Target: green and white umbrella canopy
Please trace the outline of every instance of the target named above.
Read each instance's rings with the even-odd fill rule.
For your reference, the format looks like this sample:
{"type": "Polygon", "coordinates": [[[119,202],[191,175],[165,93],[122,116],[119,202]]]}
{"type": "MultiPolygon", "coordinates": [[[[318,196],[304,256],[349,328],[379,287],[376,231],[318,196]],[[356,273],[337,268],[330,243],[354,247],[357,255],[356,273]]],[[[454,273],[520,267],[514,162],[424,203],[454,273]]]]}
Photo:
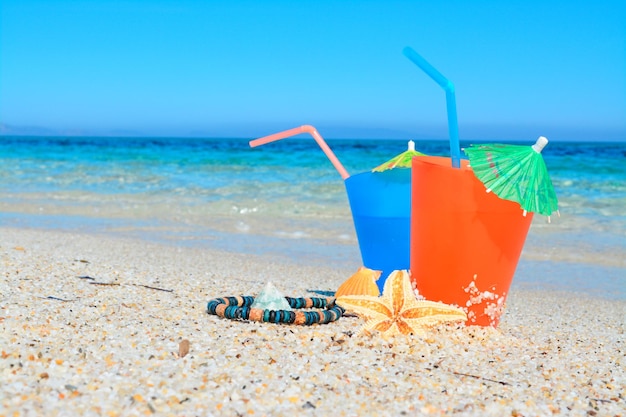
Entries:
{"type": "Polygon", "coordinates": [[[533,146],[528,146],[505,144],[495,144],[473,145],[463,150],[470,160],[470,165],[475,175],[485,186],[488,192],[494,192],[498,197],[519,203],[524,212],[535,212],[549,217],[554,213],[558,213],[558,200],[544,160],[540,153],[549,141],[541,135],[533,146]]]}
{"type": "Polygon", "coordinates": [[[415,143],[411,139],[408,143],[407,151],[405,151],[373,169],[372,172],[382,172],[390,169],[399,168],[411,168],[412,164],[412,158],[415,156],[424,156],[424,154],[415,150],[415,143]]]}

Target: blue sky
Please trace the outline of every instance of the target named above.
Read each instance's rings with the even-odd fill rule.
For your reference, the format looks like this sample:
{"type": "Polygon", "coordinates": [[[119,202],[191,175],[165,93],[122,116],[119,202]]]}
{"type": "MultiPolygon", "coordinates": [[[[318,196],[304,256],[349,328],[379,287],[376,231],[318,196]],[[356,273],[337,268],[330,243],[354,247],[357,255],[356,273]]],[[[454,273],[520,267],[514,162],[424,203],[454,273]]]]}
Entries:
{"type": "Polygon", "coordinates": [[[480,1],[452,0],[430,1],[208,1],[1,0],[0,7],[0,122],[5,133],[37,127],[62,134],[188,135],[254,137],[305,124],[312,124],[326,137],[447,138],[445,96],[442,90],[401,53],[405,45],[414,48],[455,84],[460,139],[534,139],[541,134],[556,140],[626,140],[626,1],[480,1]]]}

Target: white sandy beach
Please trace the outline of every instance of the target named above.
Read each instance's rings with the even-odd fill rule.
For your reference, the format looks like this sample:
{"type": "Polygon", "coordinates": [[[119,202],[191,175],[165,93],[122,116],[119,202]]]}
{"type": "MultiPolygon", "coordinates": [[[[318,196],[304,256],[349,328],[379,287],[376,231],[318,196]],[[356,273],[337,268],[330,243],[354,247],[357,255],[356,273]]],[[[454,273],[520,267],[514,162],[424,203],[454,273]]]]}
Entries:
{"type": "Polygon", "coordinates": [[[592,298],[581,293],[520,290],[511,291],[499,329],[452,326],[433,330],[427,337],[364,337],[356,334],[363,321],[347,316],[331,324],[306,327],[233,321],[206,314],[206,303],[212,298],[230,295],[254,295],[270,280],[288,296],[306,296],[308,289],[333,290],[355,271],[335,268],[314,268],[265,258],[198,248],[181,248],[109,236],[4,228],[0,232],[0,417],[47,415],[123,416],[146,415],[178,416],[295,415],[381,416],[418,415],[519,416],[626,416],[626,301],[592,298]],[[185,338],[190,344],[189,354],[179,357],[179,345],[185,338]]]}

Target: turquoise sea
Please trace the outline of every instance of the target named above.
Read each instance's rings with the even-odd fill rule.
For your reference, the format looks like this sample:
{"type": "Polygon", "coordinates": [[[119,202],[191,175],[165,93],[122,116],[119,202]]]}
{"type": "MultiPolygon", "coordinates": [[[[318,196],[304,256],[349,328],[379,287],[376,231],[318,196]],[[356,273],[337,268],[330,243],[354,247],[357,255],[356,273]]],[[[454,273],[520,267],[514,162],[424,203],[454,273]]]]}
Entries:
{"type": "MultiPolygon", "coordinates": [[[[126,236],[160,242],[179,247],[213,247],[230,251],[271,256],[284,260],[312,264],[333,263],[342,268],[357,268],[361,262],[348,201],[342,179],[311,137],[291,138],[252,149],[248,144],[249,139],[198,138],[50,137],[0,136],[0,226],[53,229],[126,236]]],[[[553,216],[550,223],[542,216],[535,215],[513,285],[583,291],[599,296],[626,298],[626,142],[553,142],[542,151],[559,200],[560,217],[553,216]]],[[[367,171],[406,149],[406,142],[395,140],[326,140],[351,175],[367,171]]],[[[430,155],[450,156],[448,141],[416,141],[416,149],[430,155]]],[[[461,142],[462,147],[475,142],[461,142]]]]}

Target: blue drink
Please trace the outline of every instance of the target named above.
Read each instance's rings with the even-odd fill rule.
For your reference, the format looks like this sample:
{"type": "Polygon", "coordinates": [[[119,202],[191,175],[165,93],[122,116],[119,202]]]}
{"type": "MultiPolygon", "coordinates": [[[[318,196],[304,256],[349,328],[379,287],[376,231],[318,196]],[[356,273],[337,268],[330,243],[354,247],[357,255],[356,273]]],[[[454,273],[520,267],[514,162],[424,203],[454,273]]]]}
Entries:
{"type": "Polygon", "coordinates": [[[382,271],[381,277],[377,282],[379,288],[382,292],[386,278],[393,270],[410,269],[410,222],[411,200],[411,169],[393,169],[382,172],[367,172],[351,176],[345,180],[345,184],[350,204],[364,267],[382,271]]]}

